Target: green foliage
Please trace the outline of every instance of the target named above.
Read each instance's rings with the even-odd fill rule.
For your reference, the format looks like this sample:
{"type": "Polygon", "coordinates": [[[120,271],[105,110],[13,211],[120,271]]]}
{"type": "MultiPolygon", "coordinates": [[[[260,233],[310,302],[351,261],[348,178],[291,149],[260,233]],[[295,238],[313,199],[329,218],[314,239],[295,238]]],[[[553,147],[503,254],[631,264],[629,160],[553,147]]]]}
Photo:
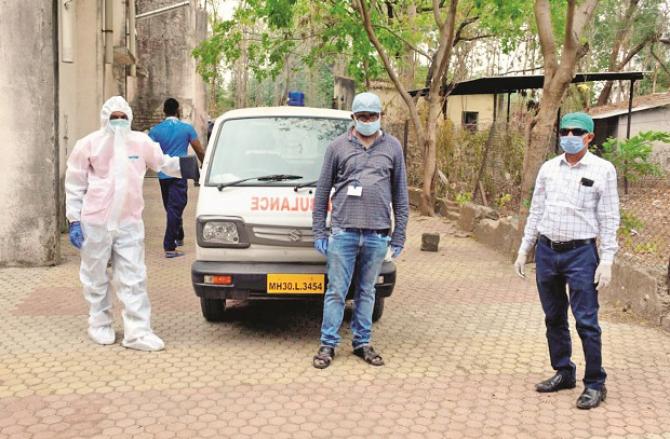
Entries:
{"type": "Polygon", "coordinates": [[[646,242],[644,243],[639,243],[634,246],[633,250],[635,253],[646,254],[657,254],[659,250],[658,248],[658,244],[654,242],[646,242]]]}
{"type": "MultiPolygon", "coordinates": [[[[233,19],[215,24],[211,36],[194,50],[193,54],[198,62],[198,71],[208,82],[218,69],[229,67],[246,52],[249,67],[257,79],[274,78],[283,70],[287,56],[296,57],[299,65],[313,66],[318,63],[330,64],[344,56],[347,63],[347,73],[360,84],[387,76],[383,65],[363,26],[362,19],[350,0],[332,0],[315,2],[310,0],[244,0],[239,2],[233,19]]],[[[425,1],[405,0],[394,2],[381,2],[366,0],[374,30],[385,51],[393,59],[394,69],[403,68],[403,54],[417,47],[430,54],[437,52],[439,37],[432,10],[425,1]],[[409,9],[414,6],[419,12],[410,19],[409,9]]],[[[494,34],[503,41],[503,46],[511,52],[519,39],[529,28],[532,17],[532,5],[523,0],[462,0],[459,4],[458,20],[472,20],[463,36],[482,34],[494,34]]],[[[418,65],[417,85],[424,86],[427,67],[418,65]]],[[[445,16],[446,5],[441,8],[445,16]]],[[[562,2],[551,0],[557,5],[562,2]]]]}
{"type": "Polygon", "coordinates": [[[613,163],[617,170],[618,175],[625,178],[629,181],[633,182],[644,176],[661,176],[663,172],[660,166],[650,161],[652,149],[652,142],[659,141],[659,142],[670,143],[670,133],[662,132],[649,131],[647,132],[641,132],[627,140],[623,140],[611,138],[607,139],[602,145],[603,151],[603,157],[613,163]]]}
{"type": "Polygon", "coordinates": [[[511,200],[512,202],[512,195],[508,193],[506,193],[501,195],[497,198],[496,203],[499,209],[503,209],[511,200]]]}
{"type": "Polygon", "coordinates": [[[455,199],[456,203],[460,206],[461,206],[472,201],[472,195],[474,195],[470,192],[460,192],[456,195],[455,199]]]}
{"type": "Polygon", "coordinates": [[[621,209],[620,216],[620,226],[618,232],[620,236],[631,236],[636,233],[644,227],[642,220],[637,217],[632,213],[621,209]]]}

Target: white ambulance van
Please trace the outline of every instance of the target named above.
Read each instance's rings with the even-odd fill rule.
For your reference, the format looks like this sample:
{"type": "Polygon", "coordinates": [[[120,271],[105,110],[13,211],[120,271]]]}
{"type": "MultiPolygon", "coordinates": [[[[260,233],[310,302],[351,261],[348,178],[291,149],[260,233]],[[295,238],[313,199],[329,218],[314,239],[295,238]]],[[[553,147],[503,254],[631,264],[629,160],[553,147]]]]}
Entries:
{"type": "MultiPolygon", "coordinates": [[[[216,120],[202,168],[196,218],[197,236],[196,259],[192,266],[192,280],[195,292],[200,299],[203,316],[209,321],[221,321],[225,319],[226,300],[323,300],[327,282],[326,258],[313,249],[312,215],[315,189],[327,145],[350,127],[350,112],[335,110],[287,106],[240,109],[227,112],[216,120]]],[[[376,301],[373,316],[374,322],[382,316],[385,298],[391,295],[395,284],[396,268],[388,255],[376,283],[376,301]]],[[[351,288],[348,299],[354,297],[351,288]]]]}

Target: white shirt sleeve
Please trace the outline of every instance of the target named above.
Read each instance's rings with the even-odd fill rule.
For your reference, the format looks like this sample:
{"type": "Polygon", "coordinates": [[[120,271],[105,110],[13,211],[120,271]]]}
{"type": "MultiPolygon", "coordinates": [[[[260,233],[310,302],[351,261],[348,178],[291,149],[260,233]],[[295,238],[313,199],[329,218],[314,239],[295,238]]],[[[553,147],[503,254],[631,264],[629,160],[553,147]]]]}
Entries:
{"type": "Polygon", "coordinates": [[[617,238],[617,232],[620,220],[619,203],[616,169],[610,164],[606,177],[605,183],[596,208],[596,217],[599,225],[600,243],[600,257],[603,262],[612,262],[615,254],[618,249],[617,238]]]}

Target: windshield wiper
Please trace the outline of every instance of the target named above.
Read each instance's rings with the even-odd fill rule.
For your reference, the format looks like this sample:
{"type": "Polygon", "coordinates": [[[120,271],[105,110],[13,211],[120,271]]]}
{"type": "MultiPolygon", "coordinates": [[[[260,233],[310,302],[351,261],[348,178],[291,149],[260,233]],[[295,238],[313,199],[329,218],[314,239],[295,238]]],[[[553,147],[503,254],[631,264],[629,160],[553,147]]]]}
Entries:
{"type": "Polygon", "coordinates": [[[277,181],[296,180],[304,177],[298,175],[284,174],[272,174],[263,176],[253,177],[237,180],[231,182],[225,183],[221,183],[217,185],[217,188],[220,192],[224,187],[234,186],[239,184],[245,182],[253,180],[264,181],[277,181]]]}
{"type": "Polygon", "coordinates": [[[319,180],[314,180],[310,181],[298,184],[295,186],[294,187],[294,191],[296,192],[300,189],[309,186],[315,186],[318,181],[319,180]]]}

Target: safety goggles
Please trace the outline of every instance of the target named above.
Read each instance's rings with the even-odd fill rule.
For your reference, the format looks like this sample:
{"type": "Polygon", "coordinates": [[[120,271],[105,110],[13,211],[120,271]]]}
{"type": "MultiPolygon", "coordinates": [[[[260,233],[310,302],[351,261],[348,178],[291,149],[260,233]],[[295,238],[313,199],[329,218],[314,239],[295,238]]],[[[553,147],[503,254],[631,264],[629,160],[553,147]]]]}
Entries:
{"type": "Polygon", "coordinates": [[[588,133],[586,130],[578,128],[563,128],[559,130],[560,137],[561,136],[566,136],[570,135],[571,132],[573,136],[582,136],[588,133]]]}
{"type": "Polygon", "coordinates": [[[109,119],[112,120],[123,119],[127,120],[129,118],[125,115],[120,115],[122,116],[115,115],[111,115],[109,119]]]}

